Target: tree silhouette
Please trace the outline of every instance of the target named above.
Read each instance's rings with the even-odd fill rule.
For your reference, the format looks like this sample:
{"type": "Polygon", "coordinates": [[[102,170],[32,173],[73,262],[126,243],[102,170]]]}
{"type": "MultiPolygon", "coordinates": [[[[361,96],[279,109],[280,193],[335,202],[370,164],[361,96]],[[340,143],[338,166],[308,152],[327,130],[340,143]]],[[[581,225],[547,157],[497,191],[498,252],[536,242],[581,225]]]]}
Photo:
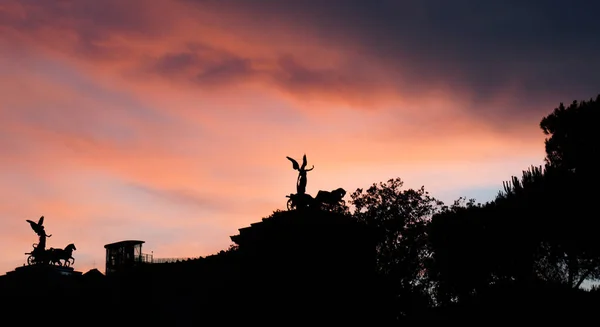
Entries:
{"type": "Polygon", "coordinates": [[[487,287],[493,281],[498,281],[502,274],[494,271],[496,264],[501,265],[498,254],[502,252],[502,246],[497,240],[497,228],[494,228],[496,209],[493,204],[480,205],[471,200],[467,201],[463,198],[458,198],[453,205],[443,208],[441,212],[434,215],[428,229],[429,240],[432,252],[432,260],[429,266],[429,275],[434,285],[434,292],[437,304],[446,304],[465,301],[478,292],[487,287]]]}
{"type": "Polygon", "coordinates": [[[426,274],[426,262],[430,255],[426,233],[427,225],[431,217],[441,207],[441,202],[432,197],[424,188],[402,190],[403,182],[400,178],[394,178],[384,183],[374,184],[366,190],[360,188],[351,194],[351,202],[354,207],[353,217],[376,230],[378,235],[377,254],[377,266],[379,272],[396,301],[395,305],[401,314],[405,314],[411,311],[411,307],[425,307],[429,304],[428,281],[426,274]]]}
{"type": "Polygon", "coordinates": [[[577,288],[585,279],[600,279],[600,244],[596,241],[598,228],[600,223],[593,213],[596,209],[594,205],[598,198],[597,186],[600,179],[596,158],[600,151],[600,136],[596,131],[596,125],[600,117],[600,95],[595,99],[580,102],[574,101],[567,108],[562,103],[550,114],[541,120],[540,127],[548,137],[545,141],[546,159],[546,176],[552,179],[552,195],[548,190],[546,198],[549,207],[550,199],[554,199],[553,208],[548,214],[556,220],[547,237],[550,241],[545,240],[544,246],[549,254],[539,263],[545,266],[546,278],[558,281],[577,288]],[[556,208],[556,202],[560,204],[560,208],[556,208]]]}
{"type": "Polygon", "coordinates": [[[546,170],[544,174],[551,183],[551,187],[546,187],[546,207],[552,207],[547,214],[555,220],[547,235],[544,245],[548,253],[547,257],[539,262],[545,266],[546,278],[558,281],[573,287],[579,287],[585,279],[600,279],[600,243],[596,242],[598,229],[600,223],[593,213],[596,209],[594,205],[598,198],[597,186],[600,179],[596,158],[600,151],[600,136],[596,131],[596,126],[600,116],[600,94],[594,99],[582,102],[574,101],[567,108],[562,103],[550,114],[541,120],[540,127],[548,137],[545,141],[546,159],[546,170]]]}
{"type": "Polygon", "coordinates": [[[591,110],[592,104],[574,105],[568,109],[560,108],[541,122],[553,136],[545,143],[548,150],[546,167],[531,167],[524,171],[520,177],[514,176],[508,181],[503,182],[503,189],[492,202],[481,205],[458,203],[433,217],[429,232],[434,261],[429,273],[436,284],[436,295],[441,302],[462,301],[484,291],[495,284],[513,282],[523,286],[538,282],[558,284],[571,288],[579,288],[584,281],[600,278],[600,243],[596,234],[600,223],[593,213],[598,193],[590,182],[594,176],[589,163],[588,153],[582,154],[581,144],[587,143],[586,147],[597,146],[585,138],[576,142],[569,137],[584,137],[582,132],[572,133],[567,130],[586,125],[579,120],[590,119],[590,114],[582,115],[577,110],[591,110]]]}
{"type": "Polygon", "coordinates": [[[570,170],[575,169],[582,173],[591,173],[598,170],[594,167],[596,162],[596,158],[599,153],[600,136],[596,131],[597,123],[600,119],[600,94],[595,100],[591,99],[588,101],[575,101],[567,107],[562,103],[550,114],[542,119],[539,126],[543,130],[544,134],[550,136],[545,140],[546,162],[553,167],[558,167],[570,170]]]}

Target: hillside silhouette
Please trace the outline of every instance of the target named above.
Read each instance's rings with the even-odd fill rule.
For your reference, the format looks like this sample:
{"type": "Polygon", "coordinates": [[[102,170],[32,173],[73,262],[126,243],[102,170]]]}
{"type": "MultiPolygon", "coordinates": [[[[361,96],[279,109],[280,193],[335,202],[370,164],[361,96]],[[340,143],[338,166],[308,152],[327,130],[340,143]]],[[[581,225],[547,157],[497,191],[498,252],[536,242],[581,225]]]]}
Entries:
{"type": "Polygon", "coordinates": [[[595,159],[600,148],[599,137],[593,127],[600,114],[600,95],[595,99],[560,106],[540,120],[540,127],[547,137],[545,165],[533,166],[499,184],[503,188],[492,202],[478,203],[473,199],[460,198],[448,206],[434,197],[424,188],[406,190],[400,177],[355,190],[345,201],[346,190],[332,187],[331,191],[319,191],[315,197],[305,192],[310,171],[305,154],[301,164],[287,156],[298,173],[297,193],[288,195],[287,211],[278,210],[231,235],[232,246],[211,256],[168,263],[157,263],[141,258],[141,251],[132,257],[129,265],[113,264],[104,273],[96,269],[81,274],[69,267],[77,249],[72,243],[63,249],[47,249],[43,215],[37,222],[27,220],[40,239],[30,256],[34,260],[0,277],[0,290],[6,301],[2,306],[2,319],[22,321],[31,324],[72,323],[114,326],[195,326],[210,324],[248,324],[287,325],[304,324],[398,326],[429,322],[462,323],[524,322],[587,321],[600,303],[600,289],[589,286],[600,279],[600,222],[595,211],[600,177],[595,159]]]}

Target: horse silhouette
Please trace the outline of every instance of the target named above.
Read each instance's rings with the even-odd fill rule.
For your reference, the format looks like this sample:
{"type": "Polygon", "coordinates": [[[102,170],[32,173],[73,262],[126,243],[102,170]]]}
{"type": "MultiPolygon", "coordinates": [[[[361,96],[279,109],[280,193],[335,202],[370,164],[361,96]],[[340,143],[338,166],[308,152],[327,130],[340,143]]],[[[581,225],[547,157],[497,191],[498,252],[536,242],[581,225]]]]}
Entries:
{"type": "Polygon", "coordinates": [[[72,264],[74,264],[75,260],[72,256],[72,252],[76,249],[75,245],[72,243],[68,245],[63,249],[50,248],[47,253],[50,264],[68,267],[72,264]],[[64,259],[64,264],[60,261],[64,259]]]}
{"type": "Polygon", "coordinates": [[[346,195],[346,191],[342,188],[338,188],[330,192],[328,191],[320,190],[315,198],[318,203],[332,206],[339,205],[344,205],[346,201],[343,201],[343,197],[346,195]]]}

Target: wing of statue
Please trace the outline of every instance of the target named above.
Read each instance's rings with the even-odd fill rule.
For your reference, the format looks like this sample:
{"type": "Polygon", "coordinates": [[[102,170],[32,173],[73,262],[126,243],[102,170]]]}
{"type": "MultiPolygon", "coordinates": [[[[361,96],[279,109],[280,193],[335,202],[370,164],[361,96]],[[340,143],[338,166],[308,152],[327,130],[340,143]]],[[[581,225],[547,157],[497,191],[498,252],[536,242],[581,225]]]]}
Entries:
{"type": "Polygon", "coordinates": [[[293,169],[298,170],[300,169],[298,162],[294,159],[288,156],[286,158],[292,162],[293,164],[293,169]]]}
{"type": "Polygon", "coordinates": [[[41,232],[39,230],[39,225],[35,222],[30,220],[26,220],[31,226],[32,229],[37,233],[41,232]]]}
{"type": "Polygon", "coordinates": [[[37,224],[38,226],[42,226],[44,221],[44,216],[41,216],[39,219],[38,223],[37,224]]]}

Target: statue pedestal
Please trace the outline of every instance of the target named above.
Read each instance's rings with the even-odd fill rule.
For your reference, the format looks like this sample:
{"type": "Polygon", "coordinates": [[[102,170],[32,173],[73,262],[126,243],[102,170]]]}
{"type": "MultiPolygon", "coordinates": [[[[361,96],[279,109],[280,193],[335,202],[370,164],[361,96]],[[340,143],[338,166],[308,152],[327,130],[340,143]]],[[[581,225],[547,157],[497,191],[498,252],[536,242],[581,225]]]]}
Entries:
{"type": "Polygon", "coordinates": [[[83,273],[74,270],[72,267],[66,267],[50,265],[25,265],[27,266],[18,267],[13,271],[7,272],[6,276],[17,277],[21,277],[26,278],[31,277],[33,278],[45,276],[79,276],[83,273]]]}
{"type": "Polygon", "coordinates": [[[18,319],[25,317],[29,325],[41,325],[48,322],[48,317],[58,316],[65,310],[77,313],[85,308],[79,308],[80,299],[84,291],[82,287],[82,274],[69,267],[62,267],[47,265],[30,265],[16,268],[0,277],[0,291],[8,303],[3,305],[3,316],[18,319]]]}
{"type": "Polygon", "coordinates": [[[336,325],[353,324],[367,318],[372,319],[368,309],[374,297],[376,264],[376,240],[373,231],[366,226],[342,214],[327,211],[306,209],[278,212],[267,218],[240,229],[238,235],[231,236],[231,240],[239,246],[237,254],[240,261],[239,271],[242,276],[235,299],[244,305],[244,309],[261,319],[269,319],[274,317],[261,313],[265,307],[283,316],[295,317],[308,324],[315,321],[332,322],[336,325]],[[292,303],[303,303],[299,305],[289,305],[292,303]]]}

